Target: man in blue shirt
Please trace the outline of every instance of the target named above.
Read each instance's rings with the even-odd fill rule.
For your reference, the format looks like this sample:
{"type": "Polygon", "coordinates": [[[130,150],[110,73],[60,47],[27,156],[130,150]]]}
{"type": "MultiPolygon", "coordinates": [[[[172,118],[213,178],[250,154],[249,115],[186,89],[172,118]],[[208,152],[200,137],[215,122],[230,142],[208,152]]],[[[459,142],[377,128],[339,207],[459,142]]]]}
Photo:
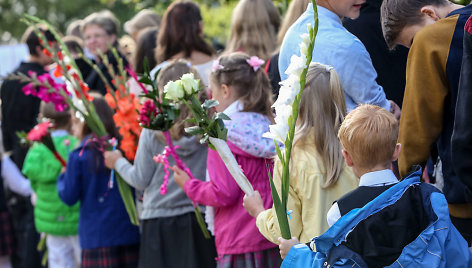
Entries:
{"type": "MultiPolygon", "coordinates": [[[[333,66],[338,73],[345,93],[346,104],[348,111],[352,110],[360,104],[371,104],[379,106],[395,114],[398,119],[400,115],[400,108],[392,101],[387,100],[384,89],[376,83],[377,74],[374,68],[370,57],[365,47],[360,40],[346,30],[343,26],[341,21],[343,17],[357,18],[360,13],[360,7],[366,0],[346,0],[342,1],[332,0],[318,0],[319,29],[316,39],[312,61],[321,63],[333,66]]],[[[308,33],[307,26],[308,23],[314,24],[314,11],[311,3],[307,9],[288,31],[281,46],[279,61],[279,69],[282,80],[287,78],[285,71],[290,63],[290,59],[293,54],[299,55],[299,45],[302,41],[301,34],[308,33]]]]}

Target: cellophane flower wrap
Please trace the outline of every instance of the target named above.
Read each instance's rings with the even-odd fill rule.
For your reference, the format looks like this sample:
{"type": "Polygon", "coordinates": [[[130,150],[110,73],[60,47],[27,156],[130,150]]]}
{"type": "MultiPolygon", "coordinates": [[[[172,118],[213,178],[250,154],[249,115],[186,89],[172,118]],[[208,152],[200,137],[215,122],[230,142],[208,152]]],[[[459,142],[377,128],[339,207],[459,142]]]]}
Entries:
{"type": "Polygon", "coordinates": [[[28,144],[38,142],[43,144],[52,152],[54,156],[60,163],[64,167],[66,167],[66,162],[62,156],[57,151],[52,139],[50,129],[54,125],[48,120],[44,120],[39,123],[32,129],[28,133],[22,132],[17,133],[18,137],[20,138],[22,143],[28,144]]]}
{"type": "Polygon", "coordinates": [[[236,182],[243,191],[248,195],[252,195],[254,191],[252,186],[244,174],[226,143],[227,133],[223,120],[231,120],[228,116],[223,113],[216,113],[210,118],[211,109],[219,104],[216,100],[206,100],[202,105],[196,96],[200,90],[199,81],[195,79],[192,73],[182,75],[181,80],[171,81],[165,86],[164,90],[167,98],[173,101],[183,103],[189,108],[194,117],[188,120],[195,125],[184,130],[191,135],[201,135],[200,143],[208,143],[209,147],[217,151],[236,182]]]}
{"type": "MultiPolygon", "coordinates": [[[[75,115],[86,123],[93,133],[93,142],[98,143],[96,148],[105,149],[110,149],[113,147],[109,142],[109,138],[107,132],[103,123],[99,117],[92,102],[93,98],[89,94],[89,89],[82,76],[66,45],[62,42],[61,37],[53,27],[46,21],[30,15],[24,15],[23,20],[27,25],[32,27],[34,31],[39,38],[41,43],[44,48],[43,52],[54,60],[56,67],[53,73],[56,78],[62,79],[65,83],[65,91],[63,86],[55,86],[50,79],[41,79],[35,75],[29,76],[19,73],[10,77],[21,81],[30,83],[24,91],[31,91],[32,86],[47,88],[47,94],[39,94],[38,97],[46,101],[45,97],[49,94],[59,94],[63,99],[63,105],[67,104],[75,111],[75,115]],[[36,24],[46,25],[49,31],[54,35],[56,40],[59,45],[59,49],[56,49],[51,42],[48,42],[45,36],[38,28],[36,24]]],[[[139,225],[139,222],[133,195],[131,189],[117,173],[116,176],[119,190],[129,217],[132,224],[139,225]]],[[[55,103],[56,109],[61,105],[55,103]]]]}
{"type": "Polygon", "coordinates": [[[290,64],[285,72],[288,76],[287,80],[282,81],[277,101],[271,106],[276,110],[275,124],[270,126],[270,132],[264,134],[265,137],[274,139],[277,155],[282,165],[281,194],[278,193],[273,181],[271,173],[269,174],[274,206],[283,239],[290,239],[291,237],[288,220],[287,200],[289,192],[290,162],[291,152],[295,134],[295,127],[298,116],[301,97],[306,81],[306,77],[310,63],[311,63],[315,40],[318,29],[318,15],[316,1],[312,0],[314,12],[314,26],[307,24],[308,33],[302,34],[302,42],[300,45],[300,56],[292,55],[290,64]],[[278,145],[278,141],[284,144],[283,152],[278,145]]]}

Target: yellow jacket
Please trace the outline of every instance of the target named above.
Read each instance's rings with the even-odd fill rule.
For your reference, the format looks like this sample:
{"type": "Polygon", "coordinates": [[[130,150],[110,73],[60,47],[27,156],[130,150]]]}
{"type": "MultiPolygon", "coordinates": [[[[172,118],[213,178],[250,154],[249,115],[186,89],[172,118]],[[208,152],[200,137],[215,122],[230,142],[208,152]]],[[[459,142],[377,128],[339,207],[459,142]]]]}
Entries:
{"type": "MultiPolygon", "coordinates": [[[[351,168],[345,165],[339,178],[336,184],[326,189],[322,187],[324,183],[325,169],[321,157],[316,150],[315,145],[305,140],[296,144],[292,151],[290,174],[290,183],[287,209],[293,211],[289,220],[290,229],[292,237],[297,237],[300,242],[305,243],[310,241],[313,237],[321,235],[329,228],[326,215],[333,202],[348,192],[358,187],[359,180],[353,173],[351,168]]],[[[271,208],[262,212],[258,215],[256,223],[259,230],[267,239],[274,243],[278,244],[277,240],[281,235],[276,215],[275,209],[271,208]]],[[[275,163],[273,177],[277,190],[280,194],[282,167],[278,158],[275,163]]]]}

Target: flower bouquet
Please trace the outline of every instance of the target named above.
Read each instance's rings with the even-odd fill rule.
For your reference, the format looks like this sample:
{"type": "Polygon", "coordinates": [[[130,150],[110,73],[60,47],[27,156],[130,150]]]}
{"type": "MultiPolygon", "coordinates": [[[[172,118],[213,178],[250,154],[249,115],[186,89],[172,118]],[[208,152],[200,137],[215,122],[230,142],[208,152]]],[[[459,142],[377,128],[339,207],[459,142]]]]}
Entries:
{"type": "Polygon", "coordinates": [[[318,29],[318,15],[316,1],[312,0],[314,11],[314,27],[308,23],[308,33],[301,35],[303,41],[300,45],[300,52],[301,56],[292,55],[290,64],[285,73],[289,76],[287,79],[281,82],[281,87],[279,93],[279,97],[272,107],[276,110],[275,125],[270,125],[270,132],[264,134],[265,137],[274,139],[276,149],[278,157],[282,164],[281,193],[280,197],[269,173],[273,200],[282,236],[285,239],[290,239],[291,236],[287,217],[289,213],[287,209],[287,202],[289,190],[289,172],[291,152],[295,133],[295,127],[298,116],[300,100],[306,81],[306,75],[312,59],[312,55],[316,36],[318,29]],[[286,148],[282,151],[278,145],[277,141],[282,142],[286,148]]]}
{"type": "Polygon", "coordinates": [[[133,72],[131,68],[124,66],[123,61],[114,47],[111,47],[110,50],[118,63],[118,71],[115,70],[108,57],[100,53],[100,57],[103,59],[103,63],[107,68],[108,73],[111,77],[111,84],[98,66],[85,57],[82,57],[98,74],[105,84],[107,89],[107,94],[105,95],[105,99],[110,107],[115,111],[113,118],[116,125],[119,129],[119,132],[122,137],[120,144],[120,148],[124,151],[125,156],[128,160],[133,161],[135,157],[139,140],[139,137],[142,129],[137,119],[138,115],[137,113],[141,108],[138,98],[132,93],[130,93],[128,80],[130,73],[133,72]]]}
{"type": "Polygon", "coordinates": [[[201,144],[208,143],[209,147],[217,151],[231,174],[238,185],[248,195],[254,194],[254,189],[244,174],[226,143],[227,133],[223,120],[231,120],[228,116],[223,113],[214,113],[212,117],[209,117],[210,109],[218,105],[217,100],[206,100],[202,105],[197,97],[197,93],[201,90],[199,86],[199,81],[194,79],[193,74],[189,73],[182,76],[180,80],[175,81],[171,81],[164,87],[165,97],[176,102],[182,102],[192,111],[193,117],[189,121],[196,125],[185,129],[186,132],[192,135],[202,135],[201,144]]]}
{"type": "MultiPolygon", "coordinates": [[[[143,91],[145,100],[140,110],[138,119],[142,127],[154,130],[161,131],[167,144],[163,153],[154,156],[153,160],[157,163],[163,165],[165,174],[163,182],[160,188],[161,195],[167,194],[167,185],[169,180],[170,172],[169,173],[170,165],[168,159],[169,155],[173,157],[177,166],[188,174],[190,178],[194,178],[190,170],[180,158],[177,153],[178,146],[174,146],[170,135],[169,130],[174,124],[180,114],[180,110],[178,106],[171,102],[166,98],[164,92],[162,98],[160,98],[160,93],[156,81],[157,74],[152,78],[145,60],[144,75],[139,81],[136,75],[130,70],[131,75],[138,83],[143,91]],[[147,90],[143,84],[150,85],[150,90],[147,90]]],[[[210,235],[206,227],[200,208],[196,203],[192,201],[196,217],[205,238],[209,239],[210,235]]]]}
{"type": "MultiPolygon", "coordinates": [[[[66,45],[61,40],[60,36],[48,22],[29,15],[24,15],[23,21],[28,25],[33,27],[34,32],[37,34],[44,49],[44,53],[50,56],[56,64],[54,75],[65,81],[65,87],[55,85],[51,79],[43,79],[35,75],[29,76],[22,74],[13,75],[12,78],[29,83],[24,90],[34,92],[30,89],[34,87],[39,87],[38,92],[42,92],[42,94],[37,94],[38,97],[46,101],[48,94],[56,95],[57,94],[61,96],[64,102],[60,105],[56,105],[56,108],[62,105],[68,105],[76,111],[75,115],[86,123],[93,133],[92,141],[97,143],[97,147],[103,150],[114,147],[109,143],[109,138],[107,132],[103,123],[99,117],[92,102],[92,97],[88,94],[89,89],[84,81],[80,72],[75,62],[71,57],[66,45]],[[55,37],[61,49],[57,50],[52,43],[48,42],[42,32],[37,28],[36,23],[45,24],[55,37]],[[47,90],[40,90],[45,87],[47,90]]],[[[134,199],[130,187],[117,175],[118,187],[131,221],[134,225],[139,225],[134,199]]],[[[52,98],[59,103],[59,99],[52,98]]]]}
{"type": "Polygon", "coordinates": [[[26,134],[25,132],[21,132],[17,133],[18,137],[22,140],[22,143],[26,143],[39,142],[43,144],[52,152],[54,156],[60,163],[64,167],[66,167],[66,162],[62,156],[58,152],[56,149],[51,136],[50,129],[53,125],[50,121],[46,120],[36,125],[32,130],[31,130],[26,134]]]}

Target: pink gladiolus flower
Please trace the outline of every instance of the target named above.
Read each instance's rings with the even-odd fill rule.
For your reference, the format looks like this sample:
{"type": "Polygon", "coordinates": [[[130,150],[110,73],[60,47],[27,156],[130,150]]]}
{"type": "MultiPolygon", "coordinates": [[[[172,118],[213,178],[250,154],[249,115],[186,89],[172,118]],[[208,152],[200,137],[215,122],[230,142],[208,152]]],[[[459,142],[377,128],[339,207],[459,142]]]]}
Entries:
{"type": "Polygon", "coordinates": [[[36,91],[35,87],[33,83],[28,83],[27,85],[22,88],[23,93],[26,95],[33,95],[37,92],[36,91]]]}
{"type": "Polygon", "coordinates": [[[35,126],[27,135],[27,139],[30,141],[41,141],[41,140],[44,136],[48,134],[48,131],[50,126],[50,122],[46,121],[35,126]]]}
{"type": "Polygon", "coordinates": [[[158,113],[157,108],[153,101],[151,100],[147,100],[143,105],[140,111],[138,118],[138,121],[142,124],[140,125],[148,126],[150,125],[152,120],[158,113]]]}

